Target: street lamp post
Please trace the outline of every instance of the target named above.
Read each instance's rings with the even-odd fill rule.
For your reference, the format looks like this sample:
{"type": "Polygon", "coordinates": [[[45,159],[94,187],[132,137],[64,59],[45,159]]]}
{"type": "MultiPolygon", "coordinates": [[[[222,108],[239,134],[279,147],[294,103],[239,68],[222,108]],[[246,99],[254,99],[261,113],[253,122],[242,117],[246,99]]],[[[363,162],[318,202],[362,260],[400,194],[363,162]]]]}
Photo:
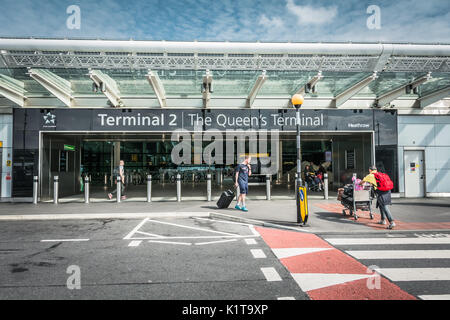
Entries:
{"type": "Polygon", "coordinates": [[[301,198],[300,187],[302,186],[301,171],[301,143],[300,130],[301,124],[300,109],[304,101],[304,97],[299,94],[295,94],[291,101],[296,110],[296,117],[297,135],[296,139],[297,153],[297,170],[296,193],[297,215],[297,223],[301,223],[301,222],[305,223],[307,221],[302,221],[300,203],[300,196],[301,198]]]}

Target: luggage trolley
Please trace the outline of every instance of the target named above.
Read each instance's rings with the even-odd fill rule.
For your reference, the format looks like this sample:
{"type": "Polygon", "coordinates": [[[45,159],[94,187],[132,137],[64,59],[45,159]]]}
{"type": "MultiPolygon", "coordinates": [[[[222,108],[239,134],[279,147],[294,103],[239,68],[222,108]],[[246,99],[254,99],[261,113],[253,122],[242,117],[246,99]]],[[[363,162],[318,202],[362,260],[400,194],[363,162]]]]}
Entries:
{"type": "Polygon", "coordinates": [[[372,186],[364,186],[362,190],[355,190],[355,185],[353,182],[352,189],[352,194],[343,194],[341,198],[341,204],[345,207],[342,211],[343,215],[346,216],[346,210],[349,210],[349,215],[354,217],[356,221],[358,218],[357,213],[356,215],[357,210],[369,211],[370,219],[373,219],[374,217],[372,213],[372,201],[374,198],[374,194],[372,186]]]}

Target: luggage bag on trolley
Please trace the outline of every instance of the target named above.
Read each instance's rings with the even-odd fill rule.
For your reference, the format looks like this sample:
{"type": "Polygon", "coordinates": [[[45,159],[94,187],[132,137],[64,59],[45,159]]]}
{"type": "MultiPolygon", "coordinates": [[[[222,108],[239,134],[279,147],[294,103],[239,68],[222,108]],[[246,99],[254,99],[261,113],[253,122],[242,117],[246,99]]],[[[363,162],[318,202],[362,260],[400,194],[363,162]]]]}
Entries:
{"type": "Polygon", "coordinates": [[[342,212],[344,216],[346,214],[345,209],[349,210],[349,215],[354,216],[355,220],[359,219],[356,213],[357,210],[369,211],[370,219],[373,219],[372,209],[373,191],[371,187],[364,187],[364,190],[355,190],[353,189],[351,194],[343,194],[341,198],[341,204],[345,207],[342,212]]]}

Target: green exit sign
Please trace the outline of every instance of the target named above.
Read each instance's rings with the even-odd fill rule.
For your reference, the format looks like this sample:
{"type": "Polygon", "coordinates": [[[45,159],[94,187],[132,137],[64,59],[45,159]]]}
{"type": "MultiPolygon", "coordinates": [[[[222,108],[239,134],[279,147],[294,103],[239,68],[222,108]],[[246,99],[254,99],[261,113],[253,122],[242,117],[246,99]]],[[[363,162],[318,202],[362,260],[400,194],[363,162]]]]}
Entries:
{"type": "Polygon", "coordinates": [[[64,150],[67,151],[75,151],[75,146],[71,145],[68,145],[64,144],[64,150]]]}

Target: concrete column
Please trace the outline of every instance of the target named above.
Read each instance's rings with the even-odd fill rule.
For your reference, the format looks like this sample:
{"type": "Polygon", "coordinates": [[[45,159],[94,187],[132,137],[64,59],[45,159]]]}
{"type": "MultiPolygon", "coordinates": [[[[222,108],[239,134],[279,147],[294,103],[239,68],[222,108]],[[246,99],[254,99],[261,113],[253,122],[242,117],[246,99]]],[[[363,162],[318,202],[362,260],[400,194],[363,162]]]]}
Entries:
{"type": "Polygon", "coordinates": [[[267,200],[271,200],[271,183],[270,179],[271,177],[270,175],[266,175],[266,198],[267,200]]]}
{"type": "Polygon", "coordinates": [[[116,202],[119,203],[121,202],[121,184],[122,186],[121,178],[119,175],[117,178],[117,185],[116,202]]]}
{"type": "Polygon", "coordinates": [[[177,191],[177,201],[180,202],[181,202],[181,176],[178,172],[176,177],[177,191]]]}
{"type": "Polygon", "coordinates": [[[58,198],[59,196],[59,176],[54,176],[54,183],[53,202],[54,204],[58,204],[59,200],[58,198]]]}
{"type": "Polygon", "coordinates": [[[34,176],[33,179],[33,204],[37,204],[38,202],[38,195],[39,185],[38,176],[34,176]]]}
{"type": "Polygon", "coordinates": [[[211,201],[211,174],[208,173],[207,176],[207,200],[208,202],[211,201]]]}
{"type": "Polygon", "coordinates": [[[88,204],[90,201],[90,197],[89,192],[90,192],[89,188],[90,182],[88,177],[87,176],[83,179],[85,179],[84,183],[84,203],[88,204]]]}

